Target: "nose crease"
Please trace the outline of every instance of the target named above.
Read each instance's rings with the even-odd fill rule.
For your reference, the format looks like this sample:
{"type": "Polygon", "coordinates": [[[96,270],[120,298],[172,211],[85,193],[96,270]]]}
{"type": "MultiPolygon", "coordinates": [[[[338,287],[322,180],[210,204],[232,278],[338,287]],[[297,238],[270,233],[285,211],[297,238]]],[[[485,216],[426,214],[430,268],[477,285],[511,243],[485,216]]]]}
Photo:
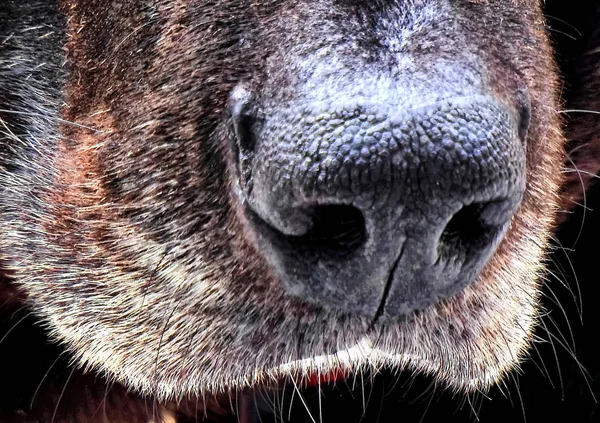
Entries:
{"type": "Polygon", "coordinates": [[[378,307],[372,320],[369,326],[370,330],[374,328],[378,321],[384,313],[384,309],[391,290],[392,285],[394,281],[394,276],[401,261],[403,256],[406,245],[406,238],[401,247],[398,256],[393,263],[388,274],[387,278],[378,307]]]}

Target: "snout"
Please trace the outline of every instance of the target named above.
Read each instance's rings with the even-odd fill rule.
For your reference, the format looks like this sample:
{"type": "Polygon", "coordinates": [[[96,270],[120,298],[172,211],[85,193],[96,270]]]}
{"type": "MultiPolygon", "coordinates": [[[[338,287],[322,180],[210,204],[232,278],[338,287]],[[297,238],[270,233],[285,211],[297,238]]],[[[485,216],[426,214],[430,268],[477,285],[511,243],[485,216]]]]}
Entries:
{"type": "Polygon", "coordinates": [[[271,113],[261,109],[248,91],[238,88],[232,97],[232,116],[241,201],[246,204],[251,229],[260,241],[260,247],[289,294],[330,309],[373,318],[394,318],[428,306],[459,291],[474,282],[501,241],[522,198],[525,187],[525,140],[528,122],[527,107],[510,107],[489,94],[450,97],[440,101],[399,107],[369,99],[290,104],[271,113]]]}

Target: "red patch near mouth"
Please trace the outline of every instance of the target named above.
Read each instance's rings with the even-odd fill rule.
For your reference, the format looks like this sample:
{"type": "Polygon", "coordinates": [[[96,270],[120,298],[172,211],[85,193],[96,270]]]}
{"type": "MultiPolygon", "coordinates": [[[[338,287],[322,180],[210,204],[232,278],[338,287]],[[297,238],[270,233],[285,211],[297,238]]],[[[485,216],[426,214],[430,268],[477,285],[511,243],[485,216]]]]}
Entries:
{"type": "Polygon", "coordinates": [[[318,373],[314,373],[307,378],[306,383],[307,387],[319,386],[322,384],[330,384],[336,382],[336,381],[345,379],[347,375],[343,369],[336,369],[329,372],[320,374],[318,373]]]}

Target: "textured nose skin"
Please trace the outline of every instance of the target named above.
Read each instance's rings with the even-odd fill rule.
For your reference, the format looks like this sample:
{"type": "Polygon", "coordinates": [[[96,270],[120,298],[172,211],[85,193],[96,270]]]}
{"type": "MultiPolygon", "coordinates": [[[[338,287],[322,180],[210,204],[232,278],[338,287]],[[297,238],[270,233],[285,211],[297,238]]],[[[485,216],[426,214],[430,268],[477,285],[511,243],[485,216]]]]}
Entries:
{"type": "Polygon", "coordinates": [[[277,270],[289,293],[305,300],[354,314],[397,316],[425,307],[458,291],[474,281],[501,240],[522,197],[525,186],[525,155],[523,146],[522,117],[490,96],[473,96],[450,99],[423,106],[383,113],[377,104],[338,105],[334,103],[293,106],[261,120],[234,107],[242,195],[248,203],[252,220],[268,259],[277,270]]]}

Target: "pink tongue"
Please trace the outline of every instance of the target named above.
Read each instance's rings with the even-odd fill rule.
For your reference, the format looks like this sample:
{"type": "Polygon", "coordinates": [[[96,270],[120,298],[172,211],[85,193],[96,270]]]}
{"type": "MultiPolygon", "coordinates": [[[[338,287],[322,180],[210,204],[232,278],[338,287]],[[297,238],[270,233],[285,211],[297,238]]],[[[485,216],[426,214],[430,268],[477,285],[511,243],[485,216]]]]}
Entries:
{"type": "Polygon", "coordinates": [[[306,383],[308,387],[318,386],[322,384],[326,384],[333,383],[339,380],[342,380],[346,378],[346,372],[342,369],[336,369],[326,373],[320,374],[314,373],[307,379],[306,383]]]}

